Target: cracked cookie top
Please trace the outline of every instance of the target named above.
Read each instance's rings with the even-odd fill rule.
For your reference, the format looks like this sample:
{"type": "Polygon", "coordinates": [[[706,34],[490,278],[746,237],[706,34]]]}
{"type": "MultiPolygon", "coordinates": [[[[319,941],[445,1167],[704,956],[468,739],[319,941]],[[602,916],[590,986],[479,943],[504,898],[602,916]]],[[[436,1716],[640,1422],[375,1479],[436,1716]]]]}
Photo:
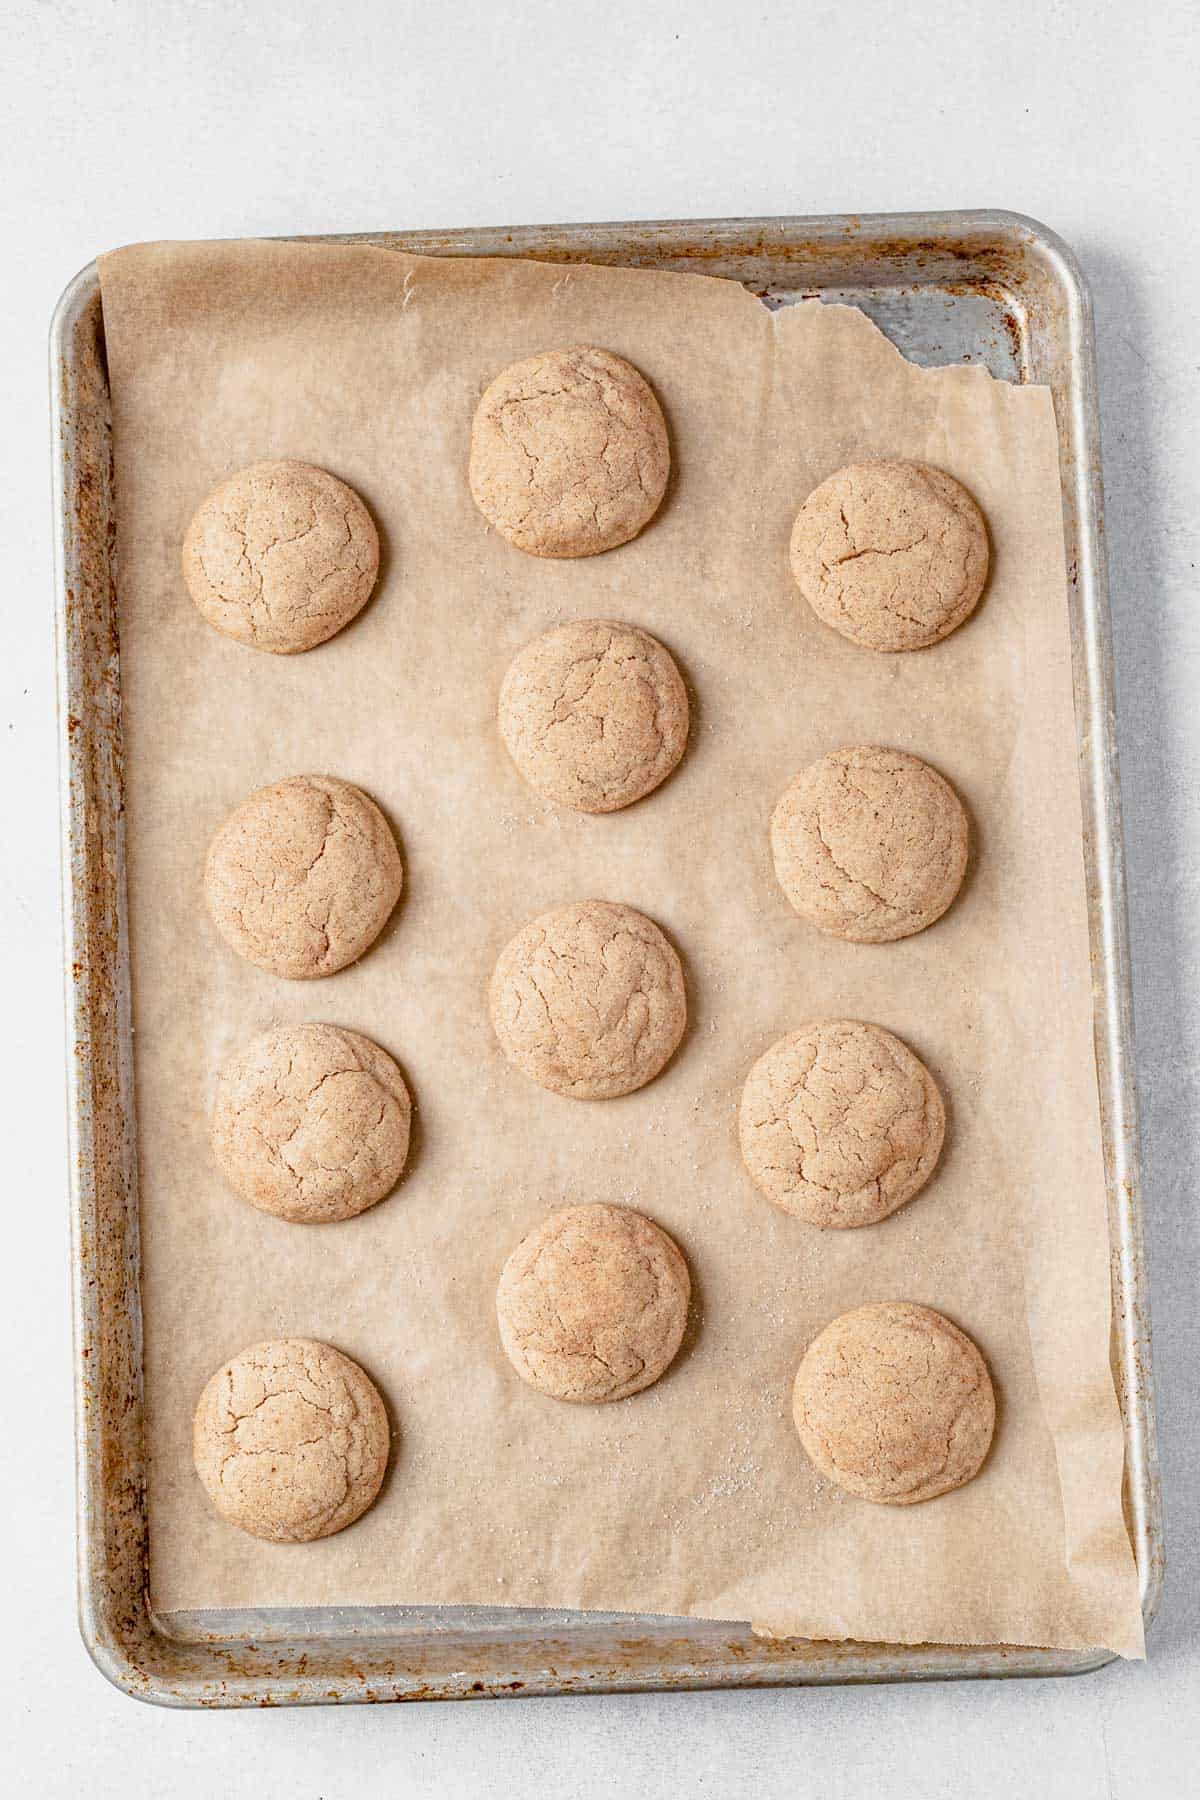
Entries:
{"type": "Polygon", "coordinates": [[[588,1100],[612,1098],[632,1092],[658,1075],[676,1049],[686,1025],[686,998],[680,958],[656,925],[633,907],[590,899],[561,907],[533,919],[510,940],[498,959],[490,985],[490,1011],[495,1032],[506,1057],[543,1086],[561,1095],[588,1100]]]}
{"type": "Polygon", "coordinates": [[[585,813],[606,813],[624,807],[657,787],[680,761],[687,741],[689,709],[686,690],[674,661],[662,644],[638,627],[602,620],[587,620],[558,626],[524,647],[510,665],[502,684],[498,709],[499,726],[510,756],[528,783],[547,799],[585,813]]]}
{"type": "Polygon", "coordinates": [[[937,1311],[904,1301],[865,1305],[838,1316],[815,1338],[803,1357],[794,1383],[793,1418],[803,1447],[818,1470],[850,1493],[881,1504],[910,1504],[934,1498],[971,1480],[984,1462],[993,1436],[995,1413],[993,1388],[984,1359],[971,1339],[937,1311]]]}
{"type": "Polygon", "coordinates": [[[202,501],[185,535],[182,552],[183,573],[191,598],[210,625],[245,645],[283,655],[306,651],[334,635],[362,609],[374,588],[380,564],[377,530],[361,498],[350,488],[324,470],[301,462],[282,460],[251,465],[222,482],[202,501]]]}
{"type": "Polygon", "coordinates": [[[266,1031],[229,1059],[219,1074],[211,1129],[212,1145],[223,1174],[236,1193],[261,1210],[296,1223],[320,1223],[351,1218],[382,1199],[397,1183],[407,1159],[411,1114],[410,1099],[400,1071],[390,1056],[365,1036],[327,1024],[309,1023],[266,1031]]]}
{"type": "Polygon", "coordinates": [[[940,1092],[925,1066],[899,1039],[876,1025],[847,1020],[814,1021],[779,1040],[756,1063],[745,1082],[739,1114],[740,1145],[747,1169],[759,1189],[781,1209],[822,1228],[852,1228],[880,1222],[914,1196],[931,1176],[943,1145],[945,1118],[940,1092]]]}
{"type": "Polygon", "coordinates": [[[666,487],[670,459],[666,427],[658,401],[642,375],[626,360],[602,349],[578,346],[529,357],[503,370],[483,392],[472,425],[469,470],[470,490],[481,512],[511,544],[532,555],[554,558],[590,556],[632,540],[657,511],[666,487]]]}
{"type": "Polygon", "coordinates": [[[672,1239],[654,1222],[626,1207],[594,1204],[557,1210],[520,1242],[505,1264],[497,1290],[497,1316],[504,1351],[523,1380],[546,1395],[579,1404],[623,1400],[656,1381],[676,1356],[685,1330],[691,1285],[686,1262],[672,1239]]]}
{"type": "Polygon", "coordinates": [[[795,778],[777,803],[771,821],[771,843],[776,875],[794,910],[832,935],[858,942],[890,942],[921,930],[939,918],[958,893],[967,865],[968,825],[964,808],[951,786],[927,764],[906,753],[869,745],[831,751],[795,778]]]}
{"type": "Polygon", "coordinates": [[[968,490],[943,471],[917,462],[877,461],[845,466],[817,487],[800,508],[791,536],[790,557],[794,580],[818,617],[846,638],[873,651],[894,652],[923,648],[947,636],[973,612],[986,582],[989,560],[988,537],[982,514],[968,490]]]}
{"type": "Polygon", "coordinates": [[[296,980],[330,975],[359,958],[377,937],[401,893],[403,870],[395,840],[380,810],[368,796],[348,782],[324,775],[299,775],[257,791],[227,818],[210,842],[204,878],[205,895],[213,921],[224,938],[240,955],[271,973],[296,980]]]}
{"type": "Polygon", "coordinates": [[[257,1537],[277,1542],[305,1542],[337,1533],[362,1515],[377,1496],[389,1456],[390,1430],[382,1399],[360,1366],[327,1344],[307,1339],[284,1339],[252,1345],[216,1372],[204,1388],[194,1416],[193,1449],[196,1470],[216,1510],[226,1521],[257,1537]]]}

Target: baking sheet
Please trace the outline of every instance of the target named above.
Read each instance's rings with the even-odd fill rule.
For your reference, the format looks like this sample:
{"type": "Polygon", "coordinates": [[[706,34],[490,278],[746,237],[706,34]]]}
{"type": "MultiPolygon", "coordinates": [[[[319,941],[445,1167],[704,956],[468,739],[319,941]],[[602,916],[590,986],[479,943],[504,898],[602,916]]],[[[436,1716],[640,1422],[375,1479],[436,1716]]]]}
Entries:
{"type": "Polygon", "coordinates": [[[404,1602],[560,1605],[740,1618],[805,1636],[1142,1648],[1137,1585],[1120,1507],[1122,1432],[1108,1365],[1109,1287],[1055,438],[1049,396],[966,370],[913,370],[858,313],[814,303],[771,315],[736,285],[692,277],[407,256],[346,246],[150,246],[106,259],[102,275],[115,426],[149,1428],[152,1598],[158,1608],[404,1602]],[[657,386],[672,432],[676,474],[660,519],[630,547],[584,563],[535,563],[487,532],[466,493],[464,448],[475,398],[496,368],[535,349],[585,339],[630,355],[657,386]],[[831,1011],[875,1019],[912,1042],[947,1090],[952,1124],[940,1174],[916,1203],[871,1232],[821,1236],[767,1207],[740,1171],[734,1117],[743,1074],[766,1043],[804,1018],[831,1011]],[[402,1060],[421,1121],[413,1170],[393,1200],[319,1236],[248,1212],[220,1189],[204,1123],[215,1067],[235,1044],[273,1020],[311,1016],[368,1031],[402,1060]],[[957,1495],[905,1512],[868,1508],[820,1484],[796,1447],[788,1416],[789,1379],[811,1333],[842,1307],[889,1294],[938,1305],[972,1332],[990,1360],[1002,1398],[997,1444],[982,1477],[957,1495]],[[383,1500],[356,1528],[314,1547],[265,1546],[211,1518],[189,1465],[190,1407],[208,1372],[241,1345],[284,1330],[328,1337],[376,1375],[401,1431],[383,1500]],[[699,1297],[690,1345],[666,1381],[619,1408],[565,1410],[521,1387],[504,1362],[489,1319],[496,1275],[509,1246],[550,1206],[583,1198],[621,1198],[652,1212],[686,1249],[699,1297]],[[255,785],[306,768],[361,781],[399,825],[409,889],[392,928],[357,969],[296,988],[237,962],[207,925],[197,879],[210,830],[255,785]],[[973,811],[977,853],[964,895],[936,928],[896,946],[835,945],[792,916],[771,876],[765,822],[789,775],[833,743],[875,739],[926,755],[953,780],[973,811]],[[531,912],[589,892],[642,906],[668,930],[687,963],[693,1028],[668,1073],[638,1095],[589,1107],[544,1093],[509,1069],[491,1040],[483,996],[495,951],[531,912]],[[965,477],[989,517],[996,573],[973,623],[930,653],[877,660],[823,631],[793,595],[784,550],[797,499],[840,462],[862,454],[922,455],[965,477]],[[259,658],[207,631],[181,589],[176,547],[196,501],[221,474],[268,454],[319,461],[360,488],[382,526],[387,558],[379,596],[348,632],[305,658],[259,658]],[[506,762],[491,715],[511,650],[556,619],[595,613],[634,619],[667,641],[694,687],[694,742],[677,776],[633,810],[601,819],[563,818],[532,797],[506,762]]]}

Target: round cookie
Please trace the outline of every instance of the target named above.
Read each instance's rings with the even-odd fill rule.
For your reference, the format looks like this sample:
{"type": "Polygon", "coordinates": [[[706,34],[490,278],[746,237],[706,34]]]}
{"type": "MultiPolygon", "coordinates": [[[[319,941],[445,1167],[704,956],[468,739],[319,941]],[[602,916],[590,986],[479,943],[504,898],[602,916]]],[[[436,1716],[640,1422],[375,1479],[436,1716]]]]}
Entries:
{"type": "Polygon", "coordinates": [[[955,791],[934,769],[907,753],[868,745],[831,751],[795,778],[778,801],[770,826],[775,873],[794,910],[833,936],[860,942],[888,942],[919,932],[940,917],[958,893],[967,864],[969,824],[955,791]]]}
{"type": "Polygon", "coordinates": [[[985,1460],[994,1431],[995,1407],[992,1383],[982,1355],[969,1337],[938,1312],[906,1301],[865,1305],[838,1316],[815,1338],[803,1357],[794,1383],[793,1418],[803,1447],[817,1468],[849,1493],[876,1503],[904,1505],[931,1499],[971,1480],[985,1460]]]}
{"type": "Polygon", "coordinates": [[[525,646],[511,662],[502,685],[498,710],[499,727],[512,760],[531,787],[551,801],[584,813],[607,813],[625,806],[655,789],[679,763],[687,741],[689,717],[688,695],[675,663],[661,643],[638,627],[602,620],[588,620],[559,626],[525,646]]]}
{"type": "Polygon", "coordinates": [[[632,907],[595,900],[563,906],[531,920],[510,940],[497,961],[490,985],[490,1018],[507,1059],[553,1092],[583,1100],[614,1098],[636,1090],[660,1072],[678,1045],[686,1024],[686,999],[682,969],[677,953],[654,923],[632,907]]]}
{"type": "Polygon", "coordinates": [[[506,1262],[497,1290],[497,1317],[504,1351],[522,1379],[544,1394],[577,1404],[620,1401],[657,1381],[675,1357],[684,1333],[690,1294],[688,1265],[672,1239],[652,1221],[626,1207],[595,1204],[557,1210],[521,1241],[506,1262]]]}
{"type": "Polygon", "coordinates": [[[822,621],[853,642],[875,651],[898,652],[930,646],[957,628],[975,608],[986,582],[989,562],[988,537],[982,514],[969,492],[951,476],[925,464],[903,461],[877,461],[851,465],[836,472],[811,493],[796,518],[789,547],[793,576],[805,599],[822,621]]]}
{"type": "Polygon", "coordinates": [[[657,511],[667,484],[670,458],[666,426],[657,399],[642,375],[626,360],[600,348],[577,346],[531,356],[504,369],[483,392],[472,425],[469,470],[470,489],[480,511],[511,544],[532,555],[553,558],[590,556],[632,540],[657,511]]]}
{"type": "Polygon", "coordinates": [[[349,782],[322,775],[298,775],[256,791],[224,821],[210,844],[203,881],[210,914],[220,933],[239,954],[266,971],[292,979],[312,979],[333,973],[359,958],[379,934],[399,897],[404,873],[395,840],[378,806],[349,782]]]}
{"type": "Polygon", "coordinates": [[[182,551],[183,574],[192,599],[209,624],[243,644],[282,655],[306,651],[332,636],[350,621],[368,601],[378,576],[379,545],[376,527],[362,500],[351,488],[322,469],[301,462],[284,460],[262,462],[241,470],[217,486],[200,505],[185,535],[182,551]]]}
{"type": "Polygon", "coordinates": [[[223,1174],[234,1191],[255,1207],[295,1223],[321,1223],[349,1219],[389,1194],[403,1172],[409,1145],[411,1109],[408,1091],[394,1060],[368,1038],[328,1024],[308,1023],[275,1028],[257,1037],[227,1062],[219,1074],[211,1128],[212,1145],[223,1174]]]}
{"type": "Polygon", "coordinates": [[[845,1229],[878,1223],[911,1199],[932,1175],[943,1143],[945,1116],[941,1096],[927,1068],[898,1038],[878,1026],[845,1019],[813,1022],[777,1041],[755,1064],[744,1085],[739,1116],[740,1143],[746,1167],[759,1189],[781,1209],[822,1228],[845,1229]]]}
{"type": "Polygon", "coordinates": [[[380,1488],[389,1456],[390,1429],[383,1403],[374,1385],[359,1366],[326,1343],[294,1338],[264,1342],[246,1349],[214,1374],[201,1394],[192,1425],[195,1468],[218,1514],[253,1537],[296,1544],[331,1535],[351,1524],[370,1507],[380,1488]]]}

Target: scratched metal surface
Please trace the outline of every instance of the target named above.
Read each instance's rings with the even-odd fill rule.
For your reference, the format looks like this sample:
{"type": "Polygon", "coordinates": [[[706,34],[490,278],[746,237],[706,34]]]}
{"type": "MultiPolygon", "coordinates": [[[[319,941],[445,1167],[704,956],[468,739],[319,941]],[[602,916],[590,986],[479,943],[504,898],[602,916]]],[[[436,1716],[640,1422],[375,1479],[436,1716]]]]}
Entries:
{"type": "MultiPolygon", "coordinates": [[[[153,1615],[148,1608],[136,1165],[125,900],[119,650],[116,629],[109,401],[97,269],[90,264],[64,292],[51,331],[57,532],[57,601],[76,1383],[79,1602],[83,1640],[100,1669],[124,1692],[169,1706],[227,1706],[1075,1673],[1101,1665],[1108,1655],[1003,1647],[758,1641],[747,1626],[634,1616],[471,1608],[330,1608],[153,1615]]],[[[774,307],[815,295],[860,306],[914,362],[977,361],[1002,380],[1049,382],[1058,416],[1095,998],[1096,1058],[1108,1182],[1114,1308],[1113,1363],[1126,1433],[1126,1509],[1148,1623],[1161,1593],[1163,1562],[1132,1052],[1132,1024],[1094,356],[1089,299],[1070,251],[1035,222],[1000,212],[628,224],[357,235],[359,240],[435,254],[497,254],[678,269],[736,278],[774,307]]]]}

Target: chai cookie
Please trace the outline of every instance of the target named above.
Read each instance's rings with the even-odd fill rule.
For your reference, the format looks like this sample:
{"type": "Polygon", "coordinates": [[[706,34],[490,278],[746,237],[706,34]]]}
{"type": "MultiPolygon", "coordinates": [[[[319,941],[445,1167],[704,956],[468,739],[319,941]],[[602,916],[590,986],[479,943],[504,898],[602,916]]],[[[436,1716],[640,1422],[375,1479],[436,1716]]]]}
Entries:
{"type": "Polygon", "coordinates": [[[951,476],[926,464],[904,461],[875,461],[845,466],[817,487],[800,508],[790,540],[792,576],[819,619],[853,642],[875,651],[898,652],[926,647],[946,637],[972,613],[984,588],[989,566],[988,536],[981,511],[968,491],[951,476]]]}
{"type": "Polygon", "coordinates": [[[381,1200],[397,1183],[407,1160],[411,1114],[410,1097],[397,1065],[378,1045],[357,1033],[327,1024],[308,1023],[267,1030],[228,1060],[219,1075],[211,1128],[213,1151],[230,1187],[253,1206],[294,1223],[324,1223],[351,1218],[381,1200]]]}
{"type": "Polygon", "coordinates": [[[511,662],[501,689],[498,712],[500,730],[512,760],[531,787],[551,801],[584,813],[607,813],[626,806],[656,788],[679,763],[687,741],[689,714],[687,693],[675,663],[661,643],[638,627],[602,620],[588,620],[559,626],[525,646],[511,662]]]}
{"type": "Polygon", "coordinates": [[[642,375],[620,356],[586,345],[531,356],[504,369],[484,391],[473,419],[469,464],[470,489],[480,511],[511,544],[532,555],[553,558],[590,556],[632,540],[656,512],[666,489],[670,460],[666,426],[657,399],[642,375]]]}
{"type": "Polygon", "coordinates": [[[813,1022],[777,1041],[755,1064],[744,1085],[739,1116],[740,1143],[746,1167],[759,1189],[781,1209],[822,1228],[844,1229],[874,1224],[893,1213],[921,1189],[936,1167],[944,1136],[945,1116],[941,1094],[925,1066],[899,1039],[878,1026],[848,1019],[813,1022]]]}
{"type": "Polygon", "coordinates": [[[994,1433],[995,1398],[985,1361],[971,1339],[937,1311],[904,1301],[864,1305],[837,1317],[812,1341],[801,1362],[794,1385],[794,1422],[803,1447],[819,1471],[850,1493],[876,1503],[904,1505],[931,1499],[971,1480],[984,1462],[994,1433]]]}
{"type": "Polygon", "coordinates": [[[225,820],[210,843],[204,877],[205,896],[215,925],[234,950],[266,971],[292,979],[312,979],[333,973],[358,959],[377,937],[399,897],[404,873],[396,842],[380,810],[368,796],[348,782],[324,775],[297,775],[256,791],[225,820]]]}
{"type": "Polygon", "coordinates": [[[690,1294],[688,1265],[672,1239],[656,1224],[628,1207],[594,1204],[566,1208],[550,1215],[515,1248],[504,1266],[497,1292],[497,1315],[504,1352],[524,1382],[557,1399],[579,1403],[611,1402],[625,1398],[656,1382],[676,1356],[684,1333],[690,1294]]]}
{"type": "Polygon", "coordinates": [[[300,1543],[331,1535],[356,1521],[374,1502],[386,1470],[390,1441],[389,1421],[377,1389],[359,1366],[329,1345],[312,1340],[293,1338],[260,1343],[243,1351],[213,1375],[202,1393],[194,1417],[193,1448],[196,1470],[215,1509],[227,1522],[252,1535],[275,1542],[300,1543]]]}
{"type": "Polygon", "coordinates": [[[362,609],[372,593],[380,567],[377,529],[362,500],[351,488],[324,470],[299,461],[282,460],[253,464],[220,483],[202,502],[190,524],[182,548],[182,570],[191,597],[208,623],[228,636],[257,649],[284,654],[304,652],[334,635],[362,609]]]}
{"type": "Polygon", "coordinates": [[[857,942],[887,942],[918,932],[934,922],[954,900],[966,871],[969,827],[962,804],[945,778],[914,756],[873,745],[834,750],[803,771],[782,794],[771,820],[771,843],[776,875],[793,909],[828,933],[857,942]]]}
{"type": "Polygon", "coordinates": [[[507,1059],[552,1092],[580,1099],[607,1099],[633,1092],[657,1075],[677,1048],[687,1020],[683,972],[677,953],[654,923],[632,907],[590,899],[544,913],[524,926],[501,952],[490,983],[490,1013],[497,1038],[507,1059]]]}

